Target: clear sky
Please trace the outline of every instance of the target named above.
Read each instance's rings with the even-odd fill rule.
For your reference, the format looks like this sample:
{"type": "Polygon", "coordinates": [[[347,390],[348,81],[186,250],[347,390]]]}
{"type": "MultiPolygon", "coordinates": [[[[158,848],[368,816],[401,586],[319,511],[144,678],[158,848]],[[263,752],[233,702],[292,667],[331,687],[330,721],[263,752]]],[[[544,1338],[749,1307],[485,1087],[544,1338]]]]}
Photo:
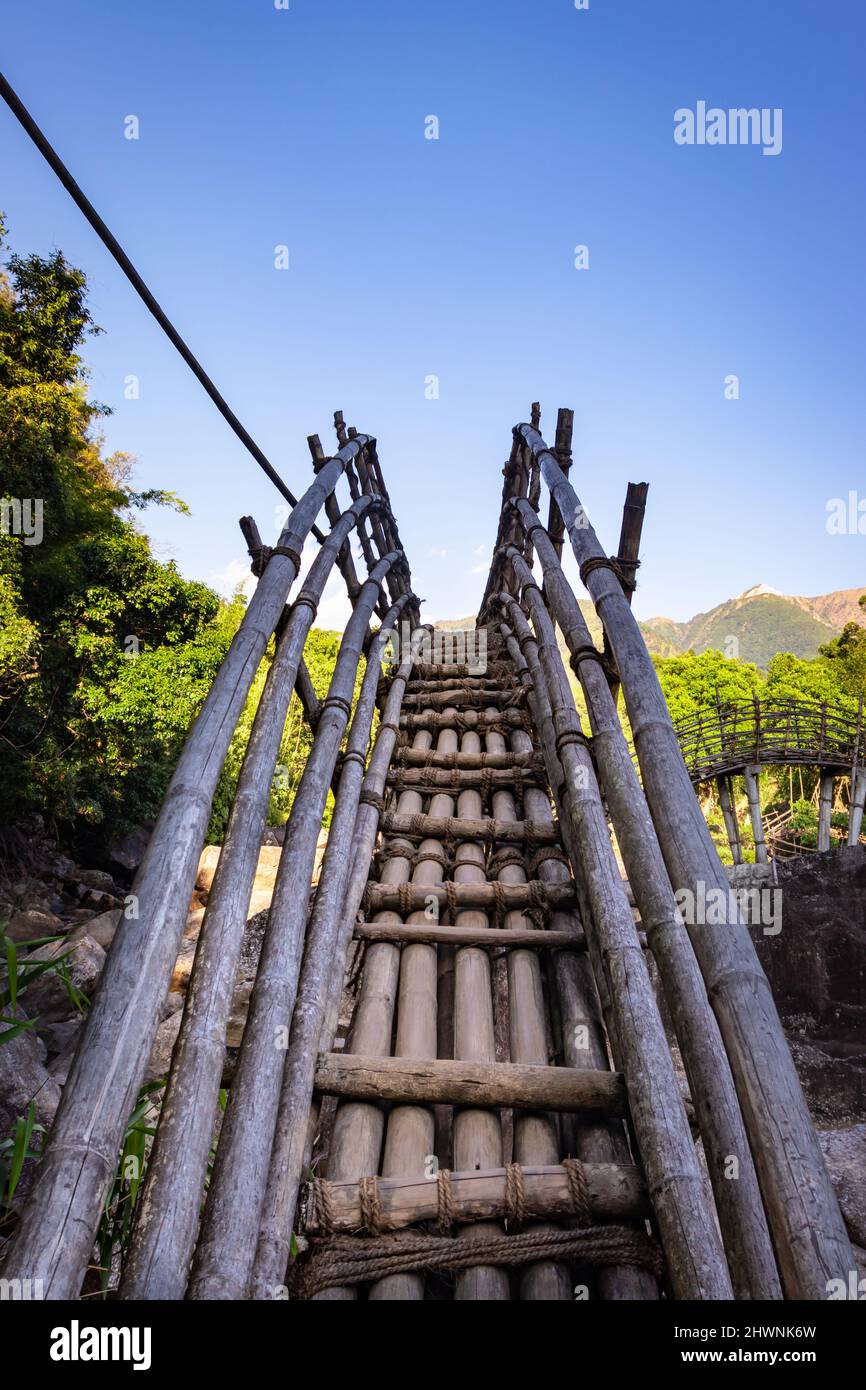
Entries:
{"type": "MultiPolygon", "coordinates": [[[[511,428],[539,398],[550,443],[558,405],[575,409],[575,485],[605,545],[615,547],[626,481],[651,482],[637,614],[686,618],[762,580],[788,593],[813,594],[866,583],[866,535],[827,535],[826,502],[866,486],[864,462],[864,6],[861,0],[597,0],[579,11],[572,0],[292,0],[285,11],[269,0],[20,1],[4,6],[2,67],[240,417],[297,493],[311,478],[305,435],[316,430],[333,450],[332,410],[378,438],[381,459],[427,617],[474,614],[484,585],[511,428]],[[674,111],[707,107],[782,108],[782,153],[766,157],[759,146],[675,144],[674,111]],[[274,246],[289,246],[289,270],[274,269],[274,246]],[[589,269],[575,269],[574,246],[588,246],[589,269]],[[739,376],[739,400],[725,399],[725,377],[739,376]],[[126,116],[138,116],[140,139],[124,138],[126,116]],[[424,139],[427,116],[439,118],[439,140],[424,139]],[[439,399],[425,399],[425,378],[437,375],[439,399]]],[[[148,512],[145,524],[162,556],[174,555],[185,574],[227,586],[246,569],[236,518],[250,512],[272,537],[279,498],[224,423],[5,107],[0,110],[0,200],[18,251],[61,249],[89,275],[94,316],[106,332],[88,347],[93,396],[111,406],[106,445],[138,456],[138,485],[173,488],[190,503],[192,518],[148,512]],[[139,377],[140,399],[124,399],[124,379],[139,377]]]]}

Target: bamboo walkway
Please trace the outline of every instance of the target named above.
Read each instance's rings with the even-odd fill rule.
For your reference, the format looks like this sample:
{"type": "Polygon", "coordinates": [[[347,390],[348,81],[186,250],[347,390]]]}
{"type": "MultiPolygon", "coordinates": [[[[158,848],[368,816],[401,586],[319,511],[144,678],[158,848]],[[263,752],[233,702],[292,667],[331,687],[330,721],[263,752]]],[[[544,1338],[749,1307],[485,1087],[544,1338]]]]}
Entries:
{"type": "Polygon", "coordinates": [[[682,887],[728,888],[631,607],[647,485],[630,484],[616,558],[604,552],[570,483],[571,412],[559,411],[553,450],[543,442],[537,410],[512,432],[494,558],[469,656],[437,652],[421,617],[374,442],[336,420],[338,451],[331,459],[311,436],[314,478],[272,550],[242,521],[260,583],[181,757],[134,888],[140,915],[120,925],[4,1275],[41,1278],[49,1298],[79,1294],[104,1196],[147,1060],[177,950],[218,775],[244,702],[271,636],[276,641],[211,893],[119,1291],[124,1299],[456,1300],[821,1299],[855,1264],[767,983],[744,923],[683,925],[674,895],[682,887]],[[274,766],[292,689],[297,689],[315,737],[289,820],[254,990],[225,1115],[219,1116],[226,1027],[274,766]],[[353,608],[326,699],[317,701],[301,653],[332,566],[341,570],[353,608]],[[568,542],[605,629],[604,651],[596,650],[559,561],[568,542]],[[330,529],[301,587],[291,596],[304,542],[323,509],[330,529]],[[336,801],[318,889],[308,893],[317,837],[329,787],[336,801]],[[590,715],[581,728],[555,635],[560,627],[590,715]],[[641,780],[616,714],[620,688],[628,706],[641,780]],[[356,986],[349,1030],[339,1026],[347,968],[356,986]],[[368,573],[359,577],[349,540],[355,533],[368,573]],[[335,488],[345,477],[350,501],[338,503],[335,488]]]}

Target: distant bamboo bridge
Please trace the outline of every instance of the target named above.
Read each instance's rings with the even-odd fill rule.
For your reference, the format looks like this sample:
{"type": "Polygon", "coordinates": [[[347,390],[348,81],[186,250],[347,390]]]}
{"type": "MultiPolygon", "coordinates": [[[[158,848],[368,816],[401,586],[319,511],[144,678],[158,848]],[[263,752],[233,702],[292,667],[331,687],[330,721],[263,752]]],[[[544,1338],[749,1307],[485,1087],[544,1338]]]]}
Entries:
{"type": "Polygon", "coordinates": [[[767,862],[768,846],[760,806],[759,775],[761,767],[784,766],[816,767],[820,775],[817,851],[829,850],[835,780],[840,774],[850,777],[851,795],[847,844],[859,843],[866,797],[866,777],[862,696],[856,710],[817,701],[754,698],[750,700],[720,702],[674,722],[685,764],[694,785],[715,781],[734,863],[743,863],[741,840],[733,806],[732,775],[742,775],[745,785],[758,862],[767,862]]]}
{"type": "MultiPolygon", "coordinates": [[[[531,423],[515,426],[505,469],[495,554],[477,623],[487,642],[486,670],[423,661],[399,642],[382,679],[389,630],[424,630],[374,438],[337,424],[335,456],[310,437],[314,475],[272,549],[244,519],[258,585],[179,761],[133,890],[139,917],[121,920],[3,1276],[42,1279],[47,1298],[77,1297],[172,975],[218,777],[251,685],[273,636],[275,642],[197,947],[192,977],[119,1287],[122,1299],[617,1300],[822,1299],[856,1264],[765,975],[735,903],[726,926],[682,922],[674,892],[729,888],[632,607],[646,485],[630,485],[616,555],[602,547],[570,482],[572,413],[561,409],[550,449],[534,406],[531,423]],[[228,1018],[271,782],[290,698],[297,689],[313,732],[313,746],[289,818],[258,971],[225,1114],[219,1117],[228,1018]],[[353,606],[327,696],[319,702],[301,657],[326,581],[336,564],[353,606]],[[560,558],[569,543],[606,634],[605,652],[595,648],[560,558]],[[645,954],[651,953],[687,1075],[692,1105],[685,1103],[645,954]],[[337,788],[331,829],[317,890],[309,889],[318,833],[330,787],[337,788]],[[589,728],[581,727],[553,626],[561,629],[587,704],[589,728]],[[348,960],[359,979],[349,1031],[337,1027],[348,960]],[[620,727],[615,693],[625,697],[641,778],[620,727]],[[311,531],[322,546],[299,588],[300,553],[311,531]],[[697,1156],[691,1123],[701,1138],[713,1195],[697,1156]],[[356,535],[367,574],[357,572],[351,537],[356,535]],[[613,830],[629,879],[624,880],[611,842],[613,830]]],[[[726,720],[691,732],[689,765],[725,777],[736,758],[792,743],[761,710],[760,734],[726,720]]],[[[821,753],[851,752],[848,730],[827,719],[821,753]]]]}

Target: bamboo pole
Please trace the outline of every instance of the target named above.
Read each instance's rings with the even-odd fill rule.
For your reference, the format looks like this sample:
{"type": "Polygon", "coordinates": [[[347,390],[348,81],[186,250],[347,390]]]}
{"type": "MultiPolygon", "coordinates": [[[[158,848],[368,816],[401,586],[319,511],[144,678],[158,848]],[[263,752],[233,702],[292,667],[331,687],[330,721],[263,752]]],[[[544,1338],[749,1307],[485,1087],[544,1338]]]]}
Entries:
{"type": "Polygon", "coordinates": [[[849,826],[847,840],[849,846],[855,845],[859,843],[866,799],[866,769],[861,768],[857,772],[852,791],[852,797],[849,812],[849,826]]]}
{"type": "MultiPolygon", "coordinates": [[[[525,503],[517,504],[525,529],[531,531],[544,574],[544,590],[573,658],[583,656],[575,662],[589,713],[596,766],[623,861],[662,981],[695,1104],[734,1288],[738,1298],[781,1298],[781,1290],[754,1167],[729,1066],[699,968],[675,900],[649,812],[618,717],[614,697],[592,647],[589,631],[543,527],[525,503]]],[[[520,586],[534,585],[533,573],[517,558],[513,561],[520,586]]]]}
{"type": "MultiPolygon", "coordinates": [[[[644,1218],[651,1213],[642,1176],[636,1165],[588,1164],[583,1169],[591,1217],[620,1222],[644,1218]]],[[[505,1168],[450,1173],[450,1200],[456,1223],[469,1223],[508,1216],[507,1179],[505,1168]]],[[[438,1185],[425,1178],[380,1178],[376,1184],[383,1229],[394,1230],[438,1218],[438,1185]]],[[[555,1162],[549,1165],[521,1164],[526,1214],[531,1217],[570,1219],[575,1213],[568,1176],[564,1168],[555,1162]]],[[[351,1232],[365,1229],[360,1183],[328,1183],[329,1221],[333,1231],[351,1232]]],[[[305,1224],[305,1233],[316,1234],[320,1229],[317,1209],[312,1210],[305,1224]]]]}
{"type": "Polygon", "coordinates": [[[135,1230],[124,1268],[120,1296],[129,1299],[183,1299],[199,1218],[225,1056],[225,1036],[249,904],[269,802],[270,787],[299,661],[329,574],[358,517],[368,509],[369,499],[361,498],[337,520],[314,561],[283,629],[254,720],[199,938],[182,1023],[161,1108],[157,1134],[137,1208],[135,1230]]]}
{"type": "Polygon", "coordinates": [[[315,902],[310,916],[302,967],[283,1074],[281,1091],[250,1291],[252,1298],[274,1298],[274,1290],[284,1282],[297,1196],[303,1170],[317,1052],[335,976],[342,983],[346,951],[341,942],[340,912],[349,869],[350,838],[357,812],[381,666],[381,658],[390,627],[410,600],[405,593],[391,607],[371,647],[342,762],[342,770],[315,902]]]}
{"type": "MultiPolygon", "coordinates": [[[[573,904],[575,899],[574,885],[570,882],[548,885],[535,881],[525,884],[493,884],[484,879],[455,876],[454,884],[413,884],[401,890],[398,884],[371,884],[366,897],[372,912],[387,908],[415,911],[423,910],[430,900],[436,900],[440,913],[453,904],[457,912],[478,910],[488,912],[502,908],[505,912],[529,908],[563,907],[573,904]]],[[[469,796],[470,792],[462,792],[461,797],[469,796]]],[[[472,846],[483,855],[476,845],[472,846]]]]}
{"type": "MultiPolygon", "coordinates": [[[[347,1047],[369,1057],[387,1057],[391,1051],[395,1007],[399,983],[401,951],[393,944],[377,943],[366,949],[362,981],[347,1047]]],[[[330,1181],[355,1180],[378,1172],[386,1119],[379,1104],[347,1102],[337,1108],[326,1173],[330,1181]]],[[[370,873],[370,855],[379,812],[372,801],[360,805],[353,841],[353,861],[343,916],[353,922],[370,873]]],[[[378,741],[368,776],[371,780],[370,796],[381,796],[395,737],[391,732],[386,742],[378,741]]],[[[406,857],[396,854],[386,859],[380,881],[394,884],[407,883],[411,874],[408,843],[406,857]]],[[[417,790],[402,791],[397,802],[398,814],[419,814],[423,803],[417,790]]],[[[352,1301],[357,1296],[353,1286],[326,1290],[317,1297],[325,1301],[352,1301]]],[[[399,717],[399,681],[393,685],[386,704],[386,716],[393,727],[399,717]]],[[[415,736],[414,747],[430,748],[431,732],[422,729],[415,736]]],[[[455,735],[451,731],[440,734],[441,747],[456,746],[455,735]]],[[[401,922],[396,913],[389,911],[377,915],[377,921],[401,922]]],[[[395,850],[400,842],[391,842],[395,850]]]]}
{"type": "MultiPolygon", "coordinates": [[[[561,951],[552,957],[551,983],[557,1010],[562,1061],[567,1067],[585,1069],[610,1069],[610,1064],[600,1012],[595,981],[587,957],[561,951]]],[[[513,667],[528,695],[528,700],[543,747],[549,748],[551,767],[556,763],[549,702],[535,642],[527,623],[523,625],[522,648],[510,627],[505,622],[500,627],[513,667]]],[[[574,1147],[567,1147],[565,1153],[575,1153],[583,1162],[629,1162],[631,1155],[622,1122],[595,1117],[591,1122],[584,1121],[574,1128],[574,1147]]],[[[628,1265],[598,1269],[594,1278],[600,1298],[612,1301],[652,1301],[658,1298],[657,1282],[648,1271],[628,1265]]],[[[525,810],[536,822],[553,821],[550,800],[540,789],[527,788],[525,810]]],[[[557,860],[548,860],[539,865],[539,876],[546,882],[561,882],[569,877],[569,866],[557,860]]],[[[529,735],[520,729],[511,735],[512,748],[523,749],[531,746],[529,735]]],[[[562,927],[574,919],[561,912],[552,914],[551,929],[562,927]]],[[[554,801],[561,807],[561,781],[554,789],[554,801]]]]}
{"type": "Polygon", "coordinates": [[[834,787],[834,775],[832,770],[822,769],[820,776],[820,789],[817,846],[817,852],[829,852],[831,841],[831,830],[834,787]]]}
{"type": "MultiPolygon", "coordinates": [[[[563,830],[568,855],[586,895],[588,911],[582,915],[596,980],[607,981],[614,1047],[626,1079],[631,1113],[676,1297],[687,1298],[730,1298],[732,1293],[728,1272],[707,1200],[661,1019],[610,841],[594,768],[580,728],[551,620],[540,592],[532,580],[523,584],[523,599],[528,602],[552,714],[558,759],[564,775],[563,830]]],[[[513,547],[507,554],[520,583],[522,559],[513,547]]],[[[501,596],[514,620],[523,617],[515,600],[501,596]]]]}
{"type": "MultiPolygon", "coordinates": [[[[548,1066],[551,1058],[550,1028],[540,958],[535,950],[511,949],[507,957],[509,1053],[511,1062],[548,1066]]],[[[522,1165],[555,1164],[559,1156],[559,1137],[556,1116],[542,1113],[519,1113],[514,1120],[514,1161],[522,1165]]],[[[524,1268],[520,1274],[521,1297],[526,1300],[570,1300],[573,1296],[569,1268],[561,1263],[542,1261],[524,1268]]],[[[517,808],[514,794],[509,790],[493,790],[492,807],[495,818],[506,823],[517,823],[517,808]]],[[[504,884],[516,884],[528,881],[527,869],[516,863],[505,863],[498,871],[498,881],[504,884]]],[[[506,915],[504,930],[518,932],[528,926],[526,916],[520,912],[506,915]]],[[[502,734],[491,732],[485,737],[488,752],[505,754],[506,744],[502,734]]],[[[535,930],[534,937],[543,939],[554,935],[548,930],[535,930]]]]}
{"type": "Polygon", "coordinates": [[[358,601],[346,627],[313,744],[289,817],[264,942],[228,1107],[224,1117],[190,1281],[190,1296],[197,1299],[244,1298],[254,1258],[278,1106],[287,1036],[296,994],[316,844],[339,746],[349,718],[357,668],[376,595],[397,555],[391,554],[379,561],[362,587],[358,601]]]}
{"type": "Polygon", "coordinates": [[[732,783],[730,775],[720,775],[717,779],[717,787],[728,841],[734,864],[743,864],[743,859],[742,847],[732,791],[732,783]]]}
{"type": "Polygon", "coordinates": [[[46,1298],[67,1299],[78,1294],[126,1125],[141,1083],[179,945],[217,779],[243,705],[300,564],[300,551],[326,496],[332,491],[348,462],[365,448],[369,437],[360,436],[325,467],[291,513],[180,756],[132,890],[139,917],[122,917],[64,1089],[61,1104],[3,1270],[7,1277],[41,1278],[46,1298]]]}
{"type": "MultiPolygon", "coordinates": [[[[738,917],[725,928],[696,926],[689,932],[728,1051],[787,1297],[824,1299],[830,1278],[846,1278],[854,1257],[766,978],[745,925],[738,917]]],[[[574,554],[609,637],[619,671],[646,793],[673,887],[695,892],[699,883],[728,892],[729,885],[690,782],[667,707],[645,643],[619,583],[575,493],[540,436],[524,425],[517,428],[535,453],[545,479],[565,517],[574,554]]]]}
{"type": "Polygon", "coordinates": [[[471,819],[451,817],[403,816],[388,812],[383,819],[383,829],[389,833],[402,836],[411,840],[426,836],[438,839],[479,839],[489,843],[497,842],[514,843],[526,842],[537,845],[558,843],[558,832],[554,823],[546,824],[529,821],[500,821],[492,819],[471,819]]]}
{"type": "MultiPolygon", "coordinates": [[[[454,956],[454,1061],[443,1065],[457,1067],[468,1063],[496,1067],[496,1047],[490,954],[475,947],[460,947],[454,956]]],[[[490,928],[488,912],[494,906],[493,885],[486,883],[484,847],[473,841],[462,841],[455,850],[453,875],[455,904],[451,908],[455,925],[480,929],[490,928]],[[472,910],[485,905],[488,911],[472,910]],[[484,897],[477,896],[484,889],[484,897]]],[[[503,1163],[502,1117],[479,1108],[476,1103],[455,1113],[452,1128],[453,1162],[456,1169],[498,1167],[503,1163]]],[[[455,1300],[508,1300],[510,1283],[505,1270],[481,1263],[455,1275],[455,1300]]],[[[457,814],[464,818],[478,818],[483,814],[482,796],[476,789],[462,790],[457,801],[457,814]]],[[[499,1224],[487,1222],[475,1225],[470,1237],[483,1245],[485,1238],[502,1233],[499,1224]]],[[[462,735],[461,751],[479,753],[481,747],[478,734],[470,729],[462,735]]],[[[512,1106],[512,1097],[504,1095],[499,1104],[512,1106]]],[[[445,1100],[461,1099],[445,1096],[445,1100]]]]}
{"type": "Polygon", "coordinates": [[[755,849],[755,863],[768,863],[768,853],[764,833],[760,799],[759,776],[760,769],[756,765],[743,768],[743,776],[748,802],[749,812],[753,833],[755,849]]]}
{"type": "Polygon", "coordinates": [[[373,923],[358,923],[354,929],[355,939],[366,941],[391,941],[396,943],[419,942],[456,946],[471,945],[494,951],[519,948],[533,950],[585,949],[585,939],[581,930],[565,931],[541,930],[537,928],[480,928],[456,926],[404,925],[373,923]]]}

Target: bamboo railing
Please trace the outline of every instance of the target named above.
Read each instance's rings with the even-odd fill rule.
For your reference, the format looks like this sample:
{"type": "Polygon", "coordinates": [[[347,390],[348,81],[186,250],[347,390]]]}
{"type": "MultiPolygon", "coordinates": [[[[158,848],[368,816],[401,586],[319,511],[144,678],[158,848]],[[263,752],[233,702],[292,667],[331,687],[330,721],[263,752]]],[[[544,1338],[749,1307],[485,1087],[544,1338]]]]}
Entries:
{"type": "Polygon", "coordinates": [[[693,782],[698,783],[754,765],[792,765],[825,767],[847,772],[856,767],[862,744],[862,712],[825,702],[754,697],[752,701],[727,701],[679,719],[674,724],[685,763],[693,782]]]}

